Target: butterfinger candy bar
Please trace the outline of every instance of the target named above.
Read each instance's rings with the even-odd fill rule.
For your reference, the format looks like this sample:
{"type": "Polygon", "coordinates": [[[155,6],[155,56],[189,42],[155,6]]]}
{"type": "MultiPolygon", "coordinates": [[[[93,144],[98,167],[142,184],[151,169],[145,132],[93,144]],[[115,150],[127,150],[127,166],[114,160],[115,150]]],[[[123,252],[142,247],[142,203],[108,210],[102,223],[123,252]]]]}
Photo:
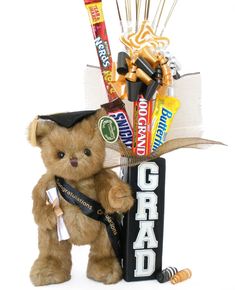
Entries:
{"type": "Polygon", "coordinates": [[[159,146],[163,144],[165,140],[171,124],[176,113],[179,108],[180,104],[180,102],[177,98],[173,97],[160,97],[160,95],[157,99],[153,115],[153,121],[152,150],[156,150],[159,146]]]}
{"type": "Polygon", "coordinates": [[[115,99],[118,97],[116,93],[111,84],[112,66],[112,61],[111,52],[108,39],[104,17],[102,6],[102,0],[84,0],[89,16],[95,43],[100,64],[101,71],[103,76],[104,83],[107,91],[109,102],[115,99]]]}
{"type": "Polygon", "coordinates": [[[138,101],[134,101],[134,116],[133,129],[134,135],[132,151],[137,155],[145,156],[143,155],[149,155],[151,152],[151,133],[152,111],[152,101],[146,101],[142,95],[140,95],[138,101]]]}
{"type": "Polygon", "coordinates": [[[128,148],[132,148],[132,144],[133,134],[129,119],[125,109],[125,105],[121,100],[120,98],[117,99],[111,102],[104,104],[101,106],[105,109],[109,116],[113,117],[117,123],[119,128],[119,136],[121,140],[128,148]]]}

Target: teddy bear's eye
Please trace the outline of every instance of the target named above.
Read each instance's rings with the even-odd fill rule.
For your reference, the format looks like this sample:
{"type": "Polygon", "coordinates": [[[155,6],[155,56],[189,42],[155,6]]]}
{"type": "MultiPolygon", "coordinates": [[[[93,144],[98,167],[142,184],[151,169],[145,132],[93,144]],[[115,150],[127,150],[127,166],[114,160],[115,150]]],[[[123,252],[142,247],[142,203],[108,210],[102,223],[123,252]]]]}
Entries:
{"type": "Polygon", "coordinates": [[[84,150],[84,154],[87,156],[91,156],[91,153],[90,149],[86,148],[84,150]]]}
{"type": "Polygon", "coordinates": [[[65,153],[61,151],[60,151],[57,153],[57,157],[61,159],[65,156],[65,153]]]}

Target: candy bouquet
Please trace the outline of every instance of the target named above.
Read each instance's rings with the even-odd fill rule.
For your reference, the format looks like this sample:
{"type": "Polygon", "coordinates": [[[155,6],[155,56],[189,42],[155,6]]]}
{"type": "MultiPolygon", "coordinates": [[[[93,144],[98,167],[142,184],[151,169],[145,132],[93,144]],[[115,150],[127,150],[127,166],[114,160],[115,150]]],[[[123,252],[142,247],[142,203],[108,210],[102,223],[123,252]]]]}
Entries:
{"type": "Polygon", "coordinates": [[[124,0],[116,0],[116,13],[120,23],[120,38],[123,48],[118,54],[117,61],[112,59],[101,0],[84,0],[89,16],[100,65],[100,69],[94,68],[98,74],[102,75],[107,94],[108,102],[100,105],[107,113],[106,123],[100,121],[100,129],[108,147],[120,155],[117,161],[112,161],[110,167],[120,166],[122,170],[122,178],[131,185],[136,202],[133,207],[125,216],[123,221],[122,248],[124,279],[130,281],[156,279],[160,282],[166,282],[170,280],[174,284],[191,277],[191,272],[188,268],[179,272],[174,266],[162,270],[162,259],[164,204],[165,170],[165,160],[159,156],[176,149],[188,147],[196,147],[206,144],[219,144],[217,142],[200,138],[200,131],[201,115],[198,94],[200,87],[199,74],[197,73],[180,76],[180,70],[181,66],[174,55],[168,50],[170,41],[165,35],[165,30],[178,1],[124,0]],[[185,84],[190,86],[189,94],[184,98],[176,97],[179,92],[186,94],[183,88],[185,84]],[[118,132],[118,138],[112,136],[118,132]]]}

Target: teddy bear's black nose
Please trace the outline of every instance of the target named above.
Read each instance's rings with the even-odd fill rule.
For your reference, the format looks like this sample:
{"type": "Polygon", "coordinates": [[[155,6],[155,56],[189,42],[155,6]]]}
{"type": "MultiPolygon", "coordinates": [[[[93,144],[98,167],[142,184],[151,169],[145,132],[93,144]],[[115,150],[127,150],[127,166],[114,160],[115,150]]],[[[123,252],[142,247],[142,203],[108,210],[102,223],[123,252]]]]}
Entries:
{"type": "Polygon", "coordinates": [[[72,157],[70,160],[70,164],[74,167],[77,167],[78,165],[78,159],[76,157],[72,157]]]}

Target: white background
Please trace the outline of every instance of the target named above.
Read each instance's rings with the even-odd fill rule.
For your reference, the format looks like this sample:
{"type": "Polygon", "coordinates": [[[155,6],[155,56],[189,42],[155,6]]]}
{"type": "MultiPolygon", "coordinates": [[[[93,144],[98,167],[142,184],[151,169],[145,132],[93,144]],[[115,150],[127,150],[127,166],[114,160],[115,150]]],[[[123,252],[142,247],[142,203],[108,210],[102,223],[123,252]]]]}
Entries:
{"type": "MultiPolygon", "coordinates": [[[[166,33],[171,39],[173,50],[183,66],[183,72],[201,71],[203,83],[202,105],[204,120],[204,137],[222,141],[230,146],[226,147],[217,146],[203,151],[190,149],[177,151],[166,156],[167,166],[165,221],[163,266],[189,267],[193,273],[192,279],[174,287],[169,283],[161,285],[154,281],[131,283],[121,282],[112,286],[106,286],[87,279],[85,275],[88,251],[88,247],[77,248],[73,250],[73,260],[74,264],[71,281],[60,285],[47,287],[51,289],[156,289],[211,289],[235,290],[234,272],[235,250],[234,226],[235,218],[234,201],[234,117],[234,34],[234,1],[230,0],[217,1],[207,0],[180,0],[166,33]]],[[[1,111],[0,115],[1,137],[0,142],[1,152],[0,251],[0,289],[34,289],[28,278],[30,267],[37,255],[37,229],[31,213],[32,202],[31,197],[32,188],[45,170],[40,158],[39,150],[31,147],[26,141],[26,128],[35,115],[65,111],[81,110],[85,108],[83,73],[86,64],[98,64],[87,15],[82,0],[0,0],[0,89],[1,111]]],[[[112,34],[111,43],[115,54],[118,50],[115,43],[120,32],[113,0],[103,0],[109,33],[112,34]]]]}

